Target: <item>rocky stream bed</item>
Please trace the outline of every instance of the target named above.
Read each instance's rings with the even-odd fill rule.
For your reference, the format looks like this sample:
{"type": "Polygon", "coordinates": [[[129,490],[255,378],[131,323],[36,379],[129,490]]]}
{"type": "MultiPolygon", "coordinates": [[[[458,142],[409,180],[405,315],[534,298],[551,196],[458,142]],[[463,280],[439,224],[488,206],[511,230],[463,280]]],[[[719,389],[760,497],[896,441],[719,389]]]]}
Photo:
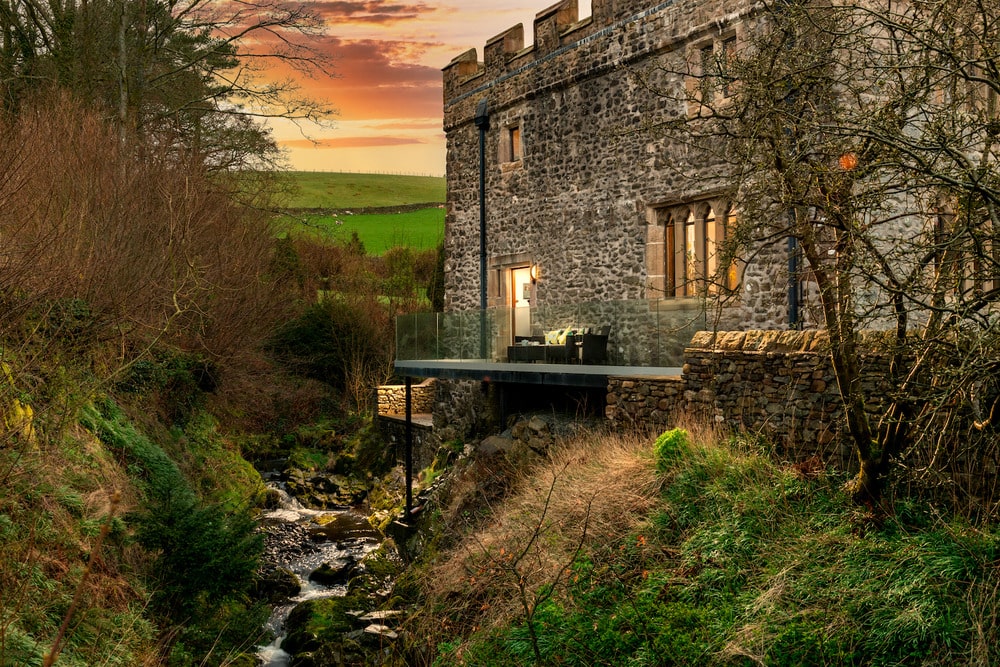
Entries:
{"type": "MultiPolygon", "coordinates": [[[[572,433],[582,425],[579,419],[549,415],[528,415],[502,433],[465,446],[460,452],[443,445],[430,468],[442,474],[418,481],[415,490],[413,512],[407,525],[394,520],[388,509],[369,515],[366,486],[345,476],[332,473],[308,473],[294,469],[262,474],[271,491],[267,509],[261,514],[261,528],[265,534],[265,554],[258,595],[269,602],[274,610],[267,627],[275,641],[258,649],[259,665],[266,667],[328,667],[340,665],[381,665],[392,655],[399,662],[402,641],[397,634],[409,608],[392,589],[405,569],[396,541],[373,527],[374,522],[399,539],[410,560],[422,551],[424,543],[438,528],[430,518],[440,513],[426,509],[440,503],[440,495],[455,474],[478,482],[464,484],[470,502],[502,493],[503,484],[491,482],[481,489],[482,480],[494,479],[471,462],[480,462],[484,470],[493,468],[490,461],[499,458],[517,462],[545,456],[556,437],[572,433]]],[[[384,479],[394,489],[405,488],[402,467],[396,466],[384,479]]]]}
{"type": "Polygon", "coordinates": [[[267,509],[261,514],[260,523],[265,536],[265,550],[258,594],[274,608],[266,629],[276,638],[270,644],[258,647],[259,664],[265,667],[312,667],[322,665],[377,663],[377,655],[390,649],[397,636],[392,627],[400,614],[376,610],[391,592],[393,579],[403,567],[394,543],[370,525],[366,513],[357,509],[364,499],[363,491],[351,487],[343,478],[327,475],[306,476],[297,471],[281,473],[273,472],[263,474],[271,492],[267,509]]]}

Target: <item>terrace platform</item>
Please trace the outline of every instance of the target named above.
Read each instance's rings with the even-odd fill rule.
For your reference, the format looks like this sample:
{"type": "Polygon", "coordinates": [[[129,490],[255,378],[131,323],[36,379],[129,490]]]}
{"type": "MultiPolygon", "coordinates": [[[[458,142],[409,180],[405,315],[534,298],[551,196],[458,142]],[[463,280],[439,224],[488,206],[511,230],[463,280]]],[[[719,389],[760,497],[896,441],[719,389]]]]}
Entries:
{"type": "Polygon", "coordinates": [[[508,384],[529,384],[587,388],[607,388],[607,377],[667,377],[680,375],[682,370],[680,366],[632,366],[610,365],[556,364],[514,362],[499,362],[484,360],[402,360],[396,359],[395,372],[402,377],[461,379],[508,384]]]}

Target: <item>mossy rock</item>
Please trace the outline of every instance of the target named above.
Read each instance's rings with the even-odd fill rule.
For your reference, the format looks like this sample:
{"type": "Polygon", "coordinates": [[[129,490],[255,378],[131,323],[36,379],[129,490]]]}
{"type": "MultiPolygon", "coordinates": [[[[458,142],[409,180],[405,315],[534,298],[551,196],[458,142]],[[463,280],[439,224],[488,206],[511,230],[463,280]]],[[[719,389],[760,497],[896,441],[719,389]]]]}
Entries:
{"type": "Polygon", "coordinates": [[[281,502],[281,495],[278,490],[269,488],[265,492],[261,500],[260,505],[261,508],[267,510],[279,509],[281,502]]]}
{"type": "Polygon", "coordinates": [[[282,643],[281,648],[293,656],[314,652],[326,642],[338,639],[340,635],[352,629],[352,618],[347,612],[351,609],[347,598],[331,598],[308,600],[298,604],[291,612],[285,624],[287,636],[282,643]]]}
{"type": "Polygon", "coordinates": [[[357,573],[349,582],[349,590],[351,594],[367,597],[373,604],[377,604],[388,598],[392,591],[395,580],[405,569],[405,565],[396,548],[395,544],[391,539],[387,539],[379,548],[365,556],[358,566],[357,573]]]}
{"type": "Polygon", "coordinates": [[[318,568],[312,572],[309,576],[310,581],[326,586],[331,586],[347,584],[355,570],[358,564],[352,560],[337,560],[332,562],[325,562],[318,568]]]}
{"type": "Polygon", "coordinates": [[[391,538],[386,538],[378,548],[365,556],[362,562],[365,571],[372,576],[380,578],[395,577],[403,572],[405,565],[399,554],[395,541],[391,538]]]}
{"type": "Polygon", "coordinates": [[[363,648],[358,642],[347,635],[343,635],[337,640],[326,643],[314,652],[294,657],[290,663],[290,667],[330,667],[334,665],[362,665],[369,664],[363,648]]]}
{"type": "Polygon", "coordinates": [[[254,598],[265,600],[272,604],[292,598],[300,593],[301,587],[297,576],[288,569],[280,567],[271,567],[263,570],[258,576],[254,585],[254,598]]]}
{"type": "MultiPolygon", "coordinates": [[[[349,593],[347,596],[310,600],[300,603],[293,609],[286,622],[285,628],[288,635],[282,643],[281,648],[293,656],[305,659],[305,654],[323,653],[328,645],[337,646],[343,644],[344,634],[353,630],[356,616],[349,613],[354,611],[367,612],[374,608],[375,602],[362,594],[349,593]]],[[[291,664],[298,664],[293,660],[291,664]]]]}

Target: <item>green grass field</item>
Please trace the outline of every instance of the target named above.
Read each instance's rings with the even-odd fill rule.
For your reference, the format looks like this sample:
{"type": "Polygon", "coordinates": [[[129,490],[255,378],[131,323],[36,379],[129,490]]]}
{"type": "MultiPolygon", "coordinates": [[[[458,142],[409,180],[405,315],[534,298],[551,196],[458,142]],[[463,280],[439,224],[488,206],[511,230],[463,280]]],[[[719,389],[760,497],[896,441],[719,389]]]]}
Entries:
{"type": "Polygon", "coordinates": [[[378,255],[395,246],[405,246],[417,250],[434,248],[443,239],[445,212],[443,207],[434,206],[396,213],[384,212],[357,213],[362,209],[412,206],[416,204],[442,204],[445,200],[445,178],[432,177],[314,172],[289,172],[283,176],[288,179],[291,193],[285,207],[296,211],[278,219],[278,230],[280,234],[327,243],[347,242],[355,231],[370,255],[378,255]],[[303,212],[302,209],[322,209],[339,211],[333,215],[303,212]]]}
{"type": "Polygon", "coordinates": [[[281,231],[296,238],[308,237],[321,242],[346,242],[351,238],[352,232],[357,232],[368,255],[380,255],[392,247],[403,246],[416,250],[433,249],[442,240],[444,227],[444,208],[428,208],[405,213],[387,214],[356,214],[320,215],[314,214],[286,216],[279,222],[281,231]]]}
{"type": "Polygon", "coordinates": [[[356,174],[317,172],[287,172],[291,192],[288,199],[284,204],[287,208],[310,208],[345,209],[400,206],[421,203],[445,203],[445,179],[441,177],[407,176],[375,174],[356,174]]]}

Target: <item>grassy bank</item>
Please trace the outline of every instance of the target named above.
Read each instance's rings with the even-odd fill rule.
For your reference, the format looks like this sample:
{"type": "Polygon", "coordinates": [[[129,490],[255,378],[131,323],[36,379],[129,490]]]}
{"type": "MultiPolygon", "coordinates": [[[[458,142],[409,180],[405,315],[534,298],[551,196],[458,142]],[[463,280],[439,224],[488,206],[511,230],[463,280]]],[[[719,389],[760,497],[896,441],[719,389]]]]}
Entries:
{"type": "MultiPolygon", "coordinates": [[[[995,622],[1000,609],[1000,536],[993,528],[973,526],[932,506],[898,499],[889,518],[878,519],[853,505],[842,491],[844,477],[816,465],[776,465],[757,442],[716,438],[710,433],[660,442],[618,435],[586,435],[522,478],[486,523],[440,554],[421,574],[423,606],[414,619],[413,636],[433,638],[412,651],[424,664],[447,665],[1000,665],[1000,635],[995,622]]],[[[461,523],[461,515],[450,518],[446,507],[443,521],[461,523]]]]}
{"type": "Polygon", "coordinates": [[[443,238],[445,214],[445,182],[443,178],[430,177],[314,172],[289,172],[282,177],[286,180],[287,194],[279,203],[288,211],[276,221],[278,234],[325,245],[333,244],[346,245],[357,239],[369,255],[378,256],[395,247],[405,247],[418,251],[435,249],[443,238]]]}

